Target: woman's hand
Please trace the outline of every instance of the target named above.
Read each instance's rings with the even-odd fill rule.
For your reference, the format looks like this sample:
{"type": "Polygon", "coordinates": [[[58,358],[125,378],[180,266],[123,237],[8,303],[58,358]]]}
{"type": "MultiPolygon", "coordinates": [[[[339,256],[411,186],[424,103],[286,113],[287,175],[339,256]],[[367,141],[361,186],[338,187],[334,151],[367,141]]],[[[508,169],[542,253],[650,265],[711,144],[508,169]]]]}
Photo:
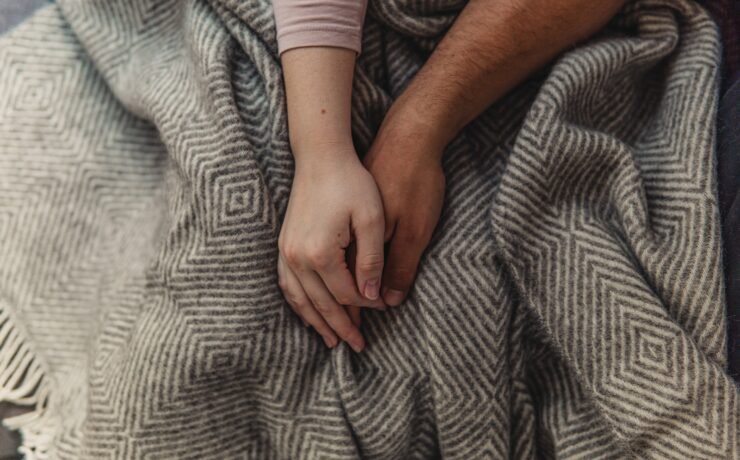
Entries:
{"type": "Polygon", "coordinates": [[[379,193],[371,175],[362,165],[352,145],[350,118],[350,106],[355,54],[354,50],[328,47],[304,47],[287,50],[281,57],[287,98],[289,135],[296,166],[294,181],[279,241],[280,256],[278,266],[280,285],[288,302],[307,324],[312,325],[330,348],[337,345],[337,335],[358,352],[364,348],[364,340],[358,329],[359,313],[356,308],[346,310],[345,305],[385,307],[378,294],[383,265],[383,213],[379,193]],[[354,278],[347,265],[345,249],[354,240],[357,250],[354,278]]]}
{"type": "Polygon", "coordinates": [[[364,161],[366,166],[374,178],[381,195],[385,216],[385,239],[390,242],[382,282],[382,298],[390,306],[397,306],[405,299],[415,278],[420,259],[431,238],[440,216],[444,197],[445,179],[441,164],[442,153],[445,143],[440,139],[434,139],[435,130],[418,124],[419,116],[403,109],[403,100],[399,100],[388,113],[370,150],[364,161]]]}
{"type": "Polygon", "coordinates": [[[285,218],[279,240],[280,255],[278,269],[281,287],[288,302],[296,313],[322,336],[327,346],[336,347],[338,336],[358,352],[364,348],[364,340],[354,320],[350,318],[345,306],[385,307],[379,296],[380,281],[383,265],[383,237],[384,231],[383,210],[378,190],[372,177],[360,162],[352,146],[329,144],[321,148],[323,152],[299,152],[296,158],[311,158],[296,163],[296,172],[285,218]],[[347,264],[345,250],[354,241],[357,251],[353,277],[347,264]]]}

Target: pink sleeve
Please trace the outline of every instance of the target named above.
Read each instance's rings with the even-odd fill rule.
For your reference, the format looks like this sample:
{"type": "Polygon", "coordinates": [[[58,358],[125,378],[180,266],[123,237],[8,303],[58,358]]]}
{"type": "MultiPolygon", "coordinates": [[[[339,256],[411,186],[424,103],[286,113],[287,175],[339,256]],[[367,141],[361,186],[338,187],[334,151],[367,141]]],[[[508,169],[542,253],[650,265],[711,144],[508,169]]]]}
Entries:
{"type": "Polygon", "coordinates": [[[277,37],[279,53],[293,48],[311,46],[330,46],[353,49],[359,54],[361,47],[362,27],[368,0],[273,0],[274,12],[276,21],[277,37]]]}

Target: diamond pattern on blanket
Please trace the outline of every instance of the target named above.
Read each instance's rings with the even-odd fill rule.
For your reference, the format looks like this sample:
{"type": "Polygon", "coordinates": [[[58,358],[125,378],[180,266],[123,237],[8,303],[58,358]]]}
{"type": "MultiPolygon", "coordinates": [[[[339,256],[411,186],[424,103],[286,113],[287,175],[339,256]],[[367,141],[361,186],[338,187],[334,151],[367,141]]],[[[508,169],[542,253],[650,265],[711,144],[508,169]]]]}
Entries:
{"type": "MultiPolygon", "coordinates": [[[[448,189],[443,214],[408,300],[399,309],[363,312],[367,351],[355,355],[345,344],[331,351],[289,311],[276,282],[277,237],[291,187],[293,168],[271,6],[269,0],[58,0],[0,40],[0,354],[0,397],[35,406],[35,412],[6,422],[22,429],[28,458],[473,459],[481,458],[696,459],[738,458],[738,390],[725,373],[725,320],[713,155],[719,45],[716,30],[706,13],[690,0],[633,0],[600,35],[564,53],[550,68],[513,91],[470,124],[447,149],[444,162],[448,189]]],[[[366,152],[389,105],[419,69],[462,6],[458,0],[371,0],[354,86],[353,129],[358,151],[366,152]]]]}

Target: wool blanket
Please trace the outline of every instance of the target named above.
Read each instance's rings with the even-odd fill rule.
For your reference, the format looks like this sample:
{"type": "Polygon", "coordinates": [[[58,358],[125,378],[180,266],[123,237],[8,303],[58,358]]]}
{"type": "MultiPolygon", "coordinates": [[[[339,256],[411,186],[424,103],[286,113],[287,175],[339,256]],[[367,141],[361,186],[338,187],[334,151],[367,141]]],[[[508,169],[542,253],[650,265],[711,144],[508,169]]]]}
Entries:
{"type": "MultiPolygon", "coordinates": [[[[690,0],[640,0],[629,3],[600,35],[567,51],[549,67],[499,101],[465,129],[448,148],[444,162],[448,186],[443,214],[409,299],[398,309],[362,313],[368,349],[356,355],[345,344],[331,351],[290,312],[276,283],[276,242],[294,174],[272,10],[269,0],[61,0],[44,8],[0,41],[0,398],[33,409],[5,422],[22,430],[26,458],[467,459],[701,459],[738,458],[738,390],[726,374],[726,336],[713,150],[719,52],[717,32],[707,13],[690,0]]],[[[464,5],[460,0],[371,0],[354,84],[353,133],[359,154],[366,152],[388,107],[424,62],[464,5]]]]}

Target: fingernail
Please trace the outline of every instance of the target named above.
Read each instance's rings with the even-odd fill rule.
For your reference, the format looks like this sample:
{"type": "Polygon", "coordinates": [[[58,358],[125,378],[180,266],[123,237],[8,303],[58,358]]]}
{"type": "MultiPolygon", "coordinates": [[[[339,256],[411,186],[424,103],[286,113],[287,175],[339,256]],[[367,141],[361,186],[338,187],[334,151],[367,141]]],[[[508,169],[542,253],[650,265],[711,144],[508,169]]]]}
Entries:
{"type": "Polygon", "coordinates": [[[367,281],[365,285],[364,292],[365,297],[371,300],[376,300],[379,296],[379,279],[373,279],[368,281],[367,281]]]}
{"type": "Polygon", "coordinates": [[[351,348],[357,353],[359,353],[363,351],[364,347],[364,341],[359,340],[351,342],[350,344],[351,348]]]}
{"type": "Polygon", "coordinates": [[[384,294],[384,300],[388,305],[393,306],[397,306],[404,301],[404,293],[401,291],[392,289],[388,289],[384,294]]]}
{"type": "Polygon", "coordinates": [[[325,343],[328,348],[334,348],[336,345],[336,339],[335,339],[332,337],[324,337],[322,336],[325,343]]]}

